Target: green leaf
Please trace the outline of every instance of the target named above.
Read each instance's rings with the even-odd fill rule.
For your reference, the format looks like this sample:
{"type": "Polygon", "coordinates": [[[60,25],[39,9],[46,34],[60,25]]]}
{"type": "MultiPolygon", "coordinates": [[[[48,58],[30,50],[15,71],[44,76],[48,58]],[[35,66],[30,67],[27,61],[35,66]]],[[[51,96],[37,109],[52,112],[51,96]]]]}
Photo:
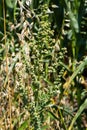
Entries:
{"type": "Polygon", "coordinates": [[[76,69],[76,70],[71,76],[68,81],[64,84],[64,88],[67,89],[68,88],[70,84],[77,75],[83,68],[84,70],[84,68],[87,64],[87,58],[85,58],[82,62],[76,69]]]}
{"type": "Polygon", "coordinates": [[[73,13],[69,10],[69,16],[71,23],[71,24],[77,34],[79,31],[79,27],[78,22],[73,13]]]}
{"type": "Polygon", "coordinates": [[[2,17],[3,11],[1,10],[3,10],[2,6],[3,8],[2,3],[2,1],[0,0],[0,17],[2,17]]]}
{"type": "Polygon", "coordinates": [[[87,106],[87,98],[82,105],[80,107],[73,119],[68,130],[71,130],[78,117],[80,116],[82,112],[87,106]]]}
{"type": "Polygon", "coordinates": [[[60,61],[59,64],[63,66],[64,68],[70,72],[71,71],[67,65],[60,61]]]}
{"type": "Polygon", "coordinates": [[[18,130],[26,130],[27,127],[28,129],[28,120],[24,121],[23,123],[18,130]]]}
{"type": "Polygon", "coordinates": [[[42,127],[41,130],[47,130],[49,127],[49,125],[46,125],[42,127]]]}
{"type": "Polygon", "coordinates": [[[71,22],[71,25],[74,31],[77,33],[79,32],[79,25],[77,20],[74,14],[71,9],[71,7],[67,0],[65,0],[65,2],[68,13],[69,18],[71,22]]]}
{"type": "Polygon", "coordinates": [[[50,113],[49,114],[50,117],[59,121],[59,119],[54,113],[49,110],[46,110],[50,113]]]}
{"type": "Polygon", "coordinates": [[[16,4],[17,4],[17,0],[6,0],[6,5],[10,8],[15,8],[16,4]]]}

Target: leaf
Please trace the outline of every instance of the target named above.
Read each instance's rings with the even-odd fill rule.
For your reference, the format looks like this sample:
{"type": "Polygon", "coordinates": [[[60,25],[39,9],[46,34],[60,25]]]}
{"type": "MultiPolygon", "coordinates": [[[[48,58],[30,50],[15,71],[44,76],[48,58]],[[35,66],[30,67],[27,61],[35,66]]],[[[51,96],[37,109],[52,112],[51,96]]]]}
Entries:
{"type": "Polygon", "coordinates": [[[60,61],[59,60],[59,64],[63,66],[64,68],[70,72],[71,71],[67,65],[60,61]]]}
{"type": "Polygon", "coordinates": [[[49,125],[46,125],[42,127],[41,130],[47,130],[49,127],[49,125]]]}
{"type": "Polygon", "coordinates": [[[71,9],[70,5],[69,5],[67,0],[65,0],[66,5],[68,13],[69,18],[70,18],[72,28],[73,28],[76,33],[80,32],[79,31],[79,25],[77,20],[75,16],[74,15],[74,14],[71,9]]]}
{"type": "Polygon", "coordinates": [[[28,128],[28,120],[24,121],[23,123],[18,130],[26,130],[24,129],[28,128]]]}
{"type": "Polygon", "coordinates": [[[17,4],[17,0],[6,0],[6,5],[10,8],[15,8],[16,4],[17,4]]]}
{"type": "Polygon", "coordinates": [[[79,27],[78,22],[73,13],[69,10],[69,16],[71,23],[71,24],[77,34],[79,31],[79,27]]]}
{"type": "Polygon", "coordinates": [[[3,7],[2,9],[3,5],[2,7],[2,1],[0,0],[0,17],[2,17],[3,11],[2,13],[3,7]]]}
{"type": "Polygon", "coordinates": [[[46,110],[50,113],[49,114],[50,117],[59,121],[59,119],[54,113],[49,110],[46,110]]]}
{"type": "Polygon", "coordinates": [[[70,84],[77,75],[81,70],[81,69],[85,69],[84,68],[87,64],[87,58],[85,58],[82,62],[76,69],[76,70],[71,76],[67,82],[62,86],[66,89],[68,88],[70,84]]]}
{"type": "Polygon", "coordinates": [[[87,98],[82,105],[80,107],[73,119],[70,125],[68,130],[72,130],[72,128],[77,119],[81,114],[83,110],[87,107],[87,98]]]}

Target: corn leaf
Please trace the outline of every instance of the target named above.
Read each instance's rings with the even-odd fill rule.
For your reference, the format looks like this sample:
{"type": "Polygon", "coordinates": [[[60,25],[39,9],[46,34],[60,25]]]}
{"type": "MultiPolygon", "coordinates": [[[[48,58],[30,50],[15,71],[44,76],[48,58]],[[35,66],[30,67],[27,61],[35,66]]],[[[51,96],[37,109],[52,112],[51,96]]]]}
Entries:
{"type": "Polygon", "coordinates": [[[67,82],[65,83],[63,87],[66,89],[68,88],[70,84],[77,75],[81,70],[82,69],[87,65],[87,58],[85,58],[83,62],[82,60],[82,63],[77,67],[75,71],[71,76],[67,82]]]}

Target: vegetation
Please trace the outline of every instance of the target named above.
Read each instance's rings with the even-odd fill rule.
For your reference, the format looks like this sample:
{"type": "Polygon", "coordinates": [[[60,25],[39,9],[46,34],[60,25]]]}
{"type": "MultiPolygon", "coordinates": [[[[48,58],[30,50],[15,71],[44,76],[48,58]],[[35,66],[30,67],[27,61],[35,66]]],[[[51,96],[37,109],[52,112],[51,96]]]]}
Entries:
{"type": "Polygon", "coordinates": [[[87,18],[87,0],[30,0],[1,0],[0,3],[0,104],[0,130],[87,130],[87,114],[86,116],[87,108],[87,45],[87,24],[86,26],[87,18]]]}

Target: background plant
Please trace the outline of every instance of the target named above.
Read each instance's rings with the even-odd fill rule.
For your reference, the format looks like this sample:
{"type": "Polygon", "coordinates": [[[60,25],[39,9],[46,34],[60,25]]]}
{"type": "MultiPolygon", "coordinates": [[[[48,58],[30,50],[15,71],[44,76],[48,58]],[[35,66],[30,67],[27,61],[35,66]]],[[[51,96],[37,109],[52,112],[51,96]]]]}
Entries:
{"type": "Polygon", "coordinates": [[[1,104],[0,111],[0,119],[1,129],[15,129],[22,130],[27,129],[31,130],[54,129],[70,129],[86,129],[87,125],[86,118],[86,98],[87,94],[86,89],[87,89],[86,78],[87,77],[86,72],[87,63],[86,52],[86,44],[87,40],[86,35],[87,34],[86,27],[86,19],[87,11],[86,13],[87,1],[79,0],[70,1],[66,0],[59,1],[47,0],[49,1],[37,0],[28,1],[24,0],[22,1],[18,0],[13,2],[14,1],[5,0],[7,1],[2,0],[0,3],[0,66],[0,100],[1,104]]]}

